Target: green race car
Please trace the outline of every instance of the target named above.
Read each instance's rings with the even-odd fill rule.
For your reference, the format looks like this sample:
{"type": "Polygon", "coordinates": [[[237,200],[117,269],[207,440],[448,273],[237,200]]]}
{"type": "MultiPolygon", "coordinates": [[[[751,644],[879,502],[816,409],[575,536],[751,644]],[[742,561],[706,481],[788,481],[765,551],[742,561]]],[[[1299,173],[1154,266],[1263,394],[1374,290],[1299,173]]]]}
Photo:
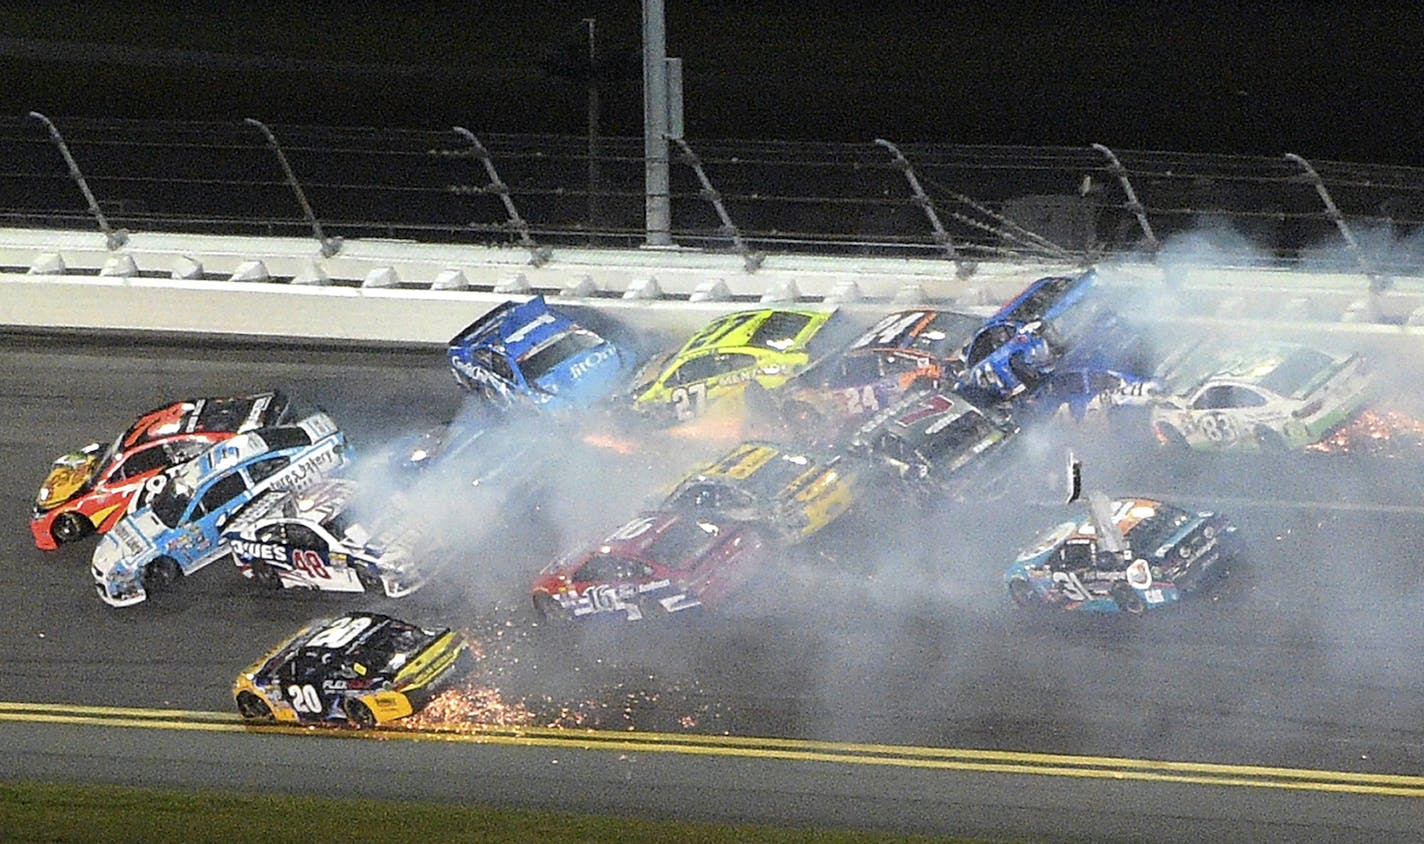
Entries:
{"type": "Polygon", "coordinates": [[[702,416],[715,406],[719,412],[736,413],[744,408],[746,392],[751,385],[773,390],[807,365],[835,348],[839,333],[835,310],[767,308],[738,312],[719,317],[693,335],[680,349],[645,366],[632,393],[632,408],[643,415],[667,422],[684,422],[702,416]]]}

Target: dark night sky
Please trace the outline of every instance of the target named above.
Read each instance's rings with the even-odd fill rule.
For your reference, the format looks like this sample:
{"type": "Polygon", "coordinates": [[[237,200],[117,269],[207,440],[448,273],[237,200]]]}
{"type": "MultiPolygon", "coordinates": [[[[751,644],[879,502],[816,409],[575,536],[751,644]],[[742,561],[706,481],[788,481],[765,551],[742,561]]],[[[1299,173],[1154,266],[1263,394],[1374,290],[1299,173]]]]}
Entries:
{"type": "MultiPolygon", "coordinates": [[[[684,59],[687,136],[694,138],[781,138],[862,141],[879,135],[902,141],[1078,146],[1098,142],[1121,148],[1264,154],[1297,153],[1313,158],[1424,165],[1424,110],[1419,79],[1424,68],[1424,13],[1417,2],[1116,3],[1032,2],[764,2],[718,3],[666,0],[669,53],[684,59]]],[[[577,53],[586,47],[583,17],[595,17],[599,52],[637,60],[639,2],[603,2],[251,3],[89,2],[0,3],[0,95],[12,114],[234,120],[250,115],[275,123],[443,128],[456,123],[484,132],[584,132],[586,92],[581,83],[550,74],[548,60],[562,46],[577,53]]],[[[605,134],[641,134],[641,82],[612,73],[601,87],[605,134]]]]}

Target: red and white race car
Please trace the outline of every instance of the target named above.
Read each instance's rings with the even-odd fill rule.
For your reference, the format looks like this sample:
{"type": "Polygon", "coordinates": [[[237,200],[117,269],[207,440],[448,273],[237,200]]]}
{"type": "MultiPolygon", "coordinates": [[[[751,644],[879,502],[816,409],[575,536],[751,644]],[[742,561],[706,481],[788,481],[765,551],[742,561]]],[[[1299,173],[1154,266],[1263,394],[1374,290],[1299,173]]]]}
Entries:
{"type": "Polygon", "coordinates": [[[106,447],[96,442],[56,460],[37,494],[29,523],[38,549],[51,550],[95,532],[106,532],[123,517],[131,500],[146,481],[163,470],[195,458],[216,443],[254,429],[280,424],[288,415],[290,399],[279,391],[246,396],[186,399],[158,408],[139,417],[127,430],[106,447]]]}
{"type": "Polygon", "coordinates": [[[543,571],[532,587],[533,607],[546,619],[560,621],[613,616],[628,621],[639,621],[651,615],[671,615],[701,608],[734,593],[768,561],[773,545],[754,525],[711,514],[684,512],[647,511],[639,514],[598,543],[553,563],[543,571]]]}

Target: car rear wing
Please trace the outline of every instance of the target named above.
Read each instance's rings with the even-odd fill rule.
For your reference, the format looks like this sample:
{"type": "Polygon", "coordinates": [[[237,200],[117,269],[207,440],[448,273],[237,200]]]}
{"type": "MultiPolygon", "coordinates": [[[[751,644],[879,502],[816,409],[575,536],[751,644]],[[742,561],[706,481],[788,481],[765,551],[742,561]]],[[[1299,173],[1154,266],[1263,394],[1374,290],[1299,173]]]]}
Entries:
{"type": "Polygon", "coordinates": [[[513,300],[506,301],[470,324],[453,337],[447,345],[451,349],[483,343],[491,336],[499,336],[499,327],[517,312],[522,319],[531,319],[550,310],[542,294],[524,302],[513,300]]]}

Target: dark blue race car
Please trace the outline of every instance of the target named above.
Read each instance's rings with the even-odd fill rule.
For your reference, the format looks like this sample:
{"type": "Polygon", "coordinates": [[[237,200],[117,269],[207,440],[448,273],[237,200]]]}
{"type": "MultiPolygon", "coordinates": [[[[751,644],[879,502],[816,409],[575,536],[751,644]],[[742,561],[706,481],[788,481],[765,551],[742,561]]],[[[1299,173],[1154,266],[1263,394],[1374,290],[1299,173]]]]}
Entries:
{"type": "Polygon", "coordinates": [[[496,406],[507,409],[522,404],[547,409],[586,408],[614,392],[635,365],[634,355],[563,314],[548,307],[542,295],[523,302],[510,301],[499,306],[464,329],[448,343],[447,356],[455,380],[466,389],[480,395],[496,406]]]}
{"type": "Polygon", "coordinates": [[[980,404],[1009,400],[1033,388],[1062,352],[1062,332],[1053,324],[1082,301],[1092,284],[1093,276],[1089,273],[1079,276],[1055,276],[1038,279],[987,320],[964,347],[964,371],[955,387],[980,404]]]}
{"type": "Polygon", "coordinates": [[[955,388],[977,403],[986,406],[1010,401],[1021,404],[1050,383],[1059,397],[1054,407],[1068,406],[1079,417],[1088,403],[1112,391],[1130,395],[1152,370],[1151,353],[1145,338],[1108,306],[1101,295],[1093,295],[1094,274],[1090,272],[1076,277],[1057,276],[1038,279],[988,319],[964,348],[964,370],[955,388]],[[1050,377],[1060,372],[1065,373],[1055,381],[1050,377]]]}

